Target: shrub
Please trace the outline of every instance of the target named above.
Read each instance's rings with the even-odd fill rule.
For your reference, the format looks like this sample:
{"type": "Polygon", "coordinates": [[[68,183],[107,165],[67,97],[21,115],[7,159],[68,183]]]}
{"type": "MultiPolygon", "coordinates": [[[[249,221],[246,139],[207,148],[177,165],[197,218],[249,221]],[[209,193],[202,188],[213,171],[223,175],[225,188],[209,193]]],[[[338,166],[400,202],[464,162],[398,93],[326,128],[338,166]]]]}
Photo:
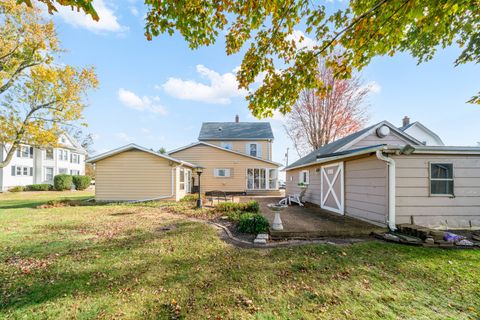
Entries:
{"type": "Polygon", "coordinates": [[[25,190],[25,187],[21,186],[16,186],[9,188],[8,191],[11,192],[21,192],[25,190]]]}
{"type": "Polygon", "coordinates": [[[59,174],[54,177],[54,186],[55,190],[60,191],[66,190],[70,190],[72,186],[73,182],[72,177],[71,175],[63,174],[59,174]]]}
{"type": "Polygon", "coordinates": [[[258,202],[253,200],[251,201],[238,203],[232,202],[224,202],[217,204],[216,208],[218,212],[232,213],[237,211],[246,212],[252,212],[257,213],[260,211],[260,207],[258,202]]]}
{"type": "Polygon", "coordinates": [[[198,194],[188,194],[186,195],[179,201],[184,202],[192,202],[197,201],[198,197],[198,194]]]}
{"type": "Polygon", "coordinates": [[[252,212],[256,213],[260,212],[260,206],[258,202],[254,200],[249,201],[242,204],[244,204],[244,208],[243,211],[248,212],[252,212]]]}
{"type": "Polygon", "coordinates": [[[51,190],[51,185],[49,184],[34,184],[30,185],[27,185],[25,188],[26,191],[47,191],[51,190]]]}
{"type": "Polygon", "coordinates": [[[76,190],[83,190],[87,189],[90,186],[91,182],[91,178],[90,176],[82,175],[74,175],[76,176],[72,176],[72,181],[74,185],[76,190]]]}
{"type": "Polygon", "coordinates": [[[238,226],[238,231],[245,233],[256,234],[268,231],[269,223],[267,219],[261,215],[257,213],[244,213],[240,215],[238,226]]]}

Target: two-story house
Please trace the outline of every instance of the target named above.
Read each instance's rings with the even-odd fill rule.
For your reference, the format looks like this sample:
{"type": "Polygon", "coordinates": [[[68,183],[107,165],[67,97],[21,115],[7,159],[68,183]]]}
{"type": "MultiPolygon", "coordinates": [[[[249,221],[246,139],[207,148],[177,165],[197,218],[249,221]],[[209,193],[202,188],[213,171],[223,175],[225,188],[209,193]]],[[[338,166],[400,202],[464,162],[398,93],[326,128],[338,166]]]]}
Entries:
{"type": "Polygon", "coordinates": [[[237,116],[234,122],[203,122],[197,142],[174,150],[166,154],[160,154],[134,144],[129,145],[110,151],[89,159],[89,163],[95,163],[96,177],[96,199],[100,201],[123,200],[140,200],[172,198],[178,200],[198,187],[198,176],[196,172],[201,168],[201,192],[219,190],[229,193],[264,194],[278,191],[278,169],[281,165],[272,161],[272,145],[274,137],[270,124],[266,122],[240,122],[237,116]]]}
{"type": "MultiPolygon", "coordinates": [[[[66,133],[59,136],[58,147],[54,148],[39,148],[29,145],[22,145],[18,148],[9,164],[5,167],[0,169],[0,191],[5,191],[14,186],[23,186],[33,184],[52,184],[54,176],[58,174],[64,174],[81,175],[85,174],[85,162],[87,153],[76,140],[66,133]]],[[[0,145],[0,159],[5,159],[8,151],[9,145],[0,145]]]]}

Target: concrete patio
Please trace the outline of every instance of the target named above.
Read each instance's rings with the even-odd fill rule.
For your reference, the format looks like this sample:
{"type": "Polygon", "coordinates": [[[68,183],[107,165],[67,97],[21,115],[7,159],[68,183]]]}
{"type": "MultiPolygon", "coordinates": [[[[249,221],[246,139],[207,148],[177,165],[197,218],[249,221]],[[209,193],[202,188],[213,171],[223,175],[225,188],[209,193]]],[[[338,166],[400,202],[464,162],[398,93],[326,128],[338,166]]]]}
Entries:
{"type": "MultiPolygon", "coordinates": [[[[348,217],[339,215],[322,209],[315,205],[307,203],[304,208],[294,204],[281,212],[281,216],[283,223],[284,230],[280,231],[270,230],[272,239],[307,239],[326,238],[330,237],[335,238],[360,238],[369,236],[373,232],[381,232],[387,229],[381,227],[348,217]]],[[[266,206],[270,203],[276,203],[282,198],[272,197],[246,197],[244,198],[255,200],[259,202],[261,207],[261,212],[269,221],[272,225],[274,217],[274,213],[266,206]]]]}

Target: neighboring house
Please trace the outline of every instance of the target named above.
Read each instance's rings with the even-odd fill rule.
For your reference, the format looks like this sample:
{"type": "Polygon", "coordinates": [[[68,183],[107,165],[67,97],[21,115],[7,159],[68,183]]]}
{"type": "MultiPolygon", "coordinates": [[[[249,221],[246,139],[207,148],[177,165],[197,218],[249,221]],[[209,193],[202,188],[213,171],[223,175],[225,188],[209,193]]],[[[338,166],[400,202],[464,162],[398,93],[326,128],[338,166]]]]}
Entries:
{"type": "Polygon", "coordinates": [[[480,147],[453,147],[433,145],[424,145],[424,140],[421,141],[389,123],[384,121],[374,125],[324,146],[286,167],[287,193],[301,193],[300,182],[308,185],[304,199],[330,211],[394,229],[396,224],[411,223],[428,227],[443,228],[461,228],[480,227],[480,147]]]}
{"type": "Polygon", "coordinates": [[[125,146],[102,154],[89,159],[88,162],[95,164],[95,196],[97,201],[122,201],[145,200],[173,199],[177,200],[181,199],[184,195],[191,192],[192,187],[191,182],[192,172],[197,166],[193,164],[162,154],[147,149],[134,144],[130,144],[125,146]]]}
{"type": "Polygon", "coordinates": [[[430,146],[444,146],[442,139],[435,133],[419,122],[410,123],[410,118],[407,116],[405,116],[402,121],[403,121],[403,125],[399,129],[404,132],[415,138],[421,142],[425,145],[430,146]]]}
{"type": "MultiPolygon", "coordinates": [[[[59,146],[55,148],[39,148],[29,145],[22,145],[18,148],[9,164],[4,168],[0,168],[0,191],[5,191],[14,186],[23,186],[33,184],[52,184],[54,176],[61,173],[76,175],[83,175],[85,172],[85,160],[87,153],[76,140],[66,133],[59,136],[59,146]]],[[[10,145],[0,145],[0,158],[5,160],[10,145]]]]}
{"type": "Polygon", "coordinates": [[[203,172],[201,176],[201,192],[218,190],[230,193],[255,194],[265,194],[278,192],[278,169],[281,165],[271,160],[272,154],[273,133],[269,123],[258,123],[240,122],[237,115],[235,122],[211,122],[203,123],[199,136],[199,141],[172,151],[164,156],[135,145],[129,145],[100,155],[88,161],[95,164],[96,176],[96,199],[103,201],[126,200],[142,200],[168,198],[177,200],[198,187],[198,177],[195,169],[201,167],[203,172]],[[169,177],[169,172],[173,172],[173,183],[169,177]],[[179,183],[185,183],[186,187],[179,188],[179,183]]]}

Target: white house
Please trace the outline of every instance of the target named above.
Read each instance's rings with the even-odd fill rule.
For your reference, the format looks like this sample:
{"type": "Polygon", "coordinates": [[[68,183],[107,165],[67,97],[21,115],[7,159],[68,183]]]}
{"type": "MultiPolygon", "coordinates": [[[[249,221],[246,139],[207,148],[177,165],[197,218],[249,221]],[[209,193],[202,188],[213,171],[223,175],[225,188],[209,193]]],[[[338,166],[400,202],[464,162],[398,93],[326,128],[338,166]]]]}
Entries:
{"type": "Polygon", "coordinates": [[[403,123],[402,127],[398,128],[400,130],[404,132],[413,137],[421,142],[425,145],[430,146],[443,146],[445,145],[441,138],[435,133],[429,129],[421,123],[417,121],[411,123],[409,117],[405,116],[403,119],[403,123]]]}
{"type": "MultiPolygon", "coordinates": [[[[64,174],[81,175],[85,174],[85,162],[87,153],[76,140],[66,133],[59,136],[59,147],[55,148],[37,148],[30,145],[21,145],[17,150],[10,163],[4,168],[0,168],[0,192],[5,191],[14,186],[23,186],[33,184],[52,184],[54,176],[58,174],[64,174]]],[[[5,160],[9,146],[0,144],[0,159],[5,160]]]]}

